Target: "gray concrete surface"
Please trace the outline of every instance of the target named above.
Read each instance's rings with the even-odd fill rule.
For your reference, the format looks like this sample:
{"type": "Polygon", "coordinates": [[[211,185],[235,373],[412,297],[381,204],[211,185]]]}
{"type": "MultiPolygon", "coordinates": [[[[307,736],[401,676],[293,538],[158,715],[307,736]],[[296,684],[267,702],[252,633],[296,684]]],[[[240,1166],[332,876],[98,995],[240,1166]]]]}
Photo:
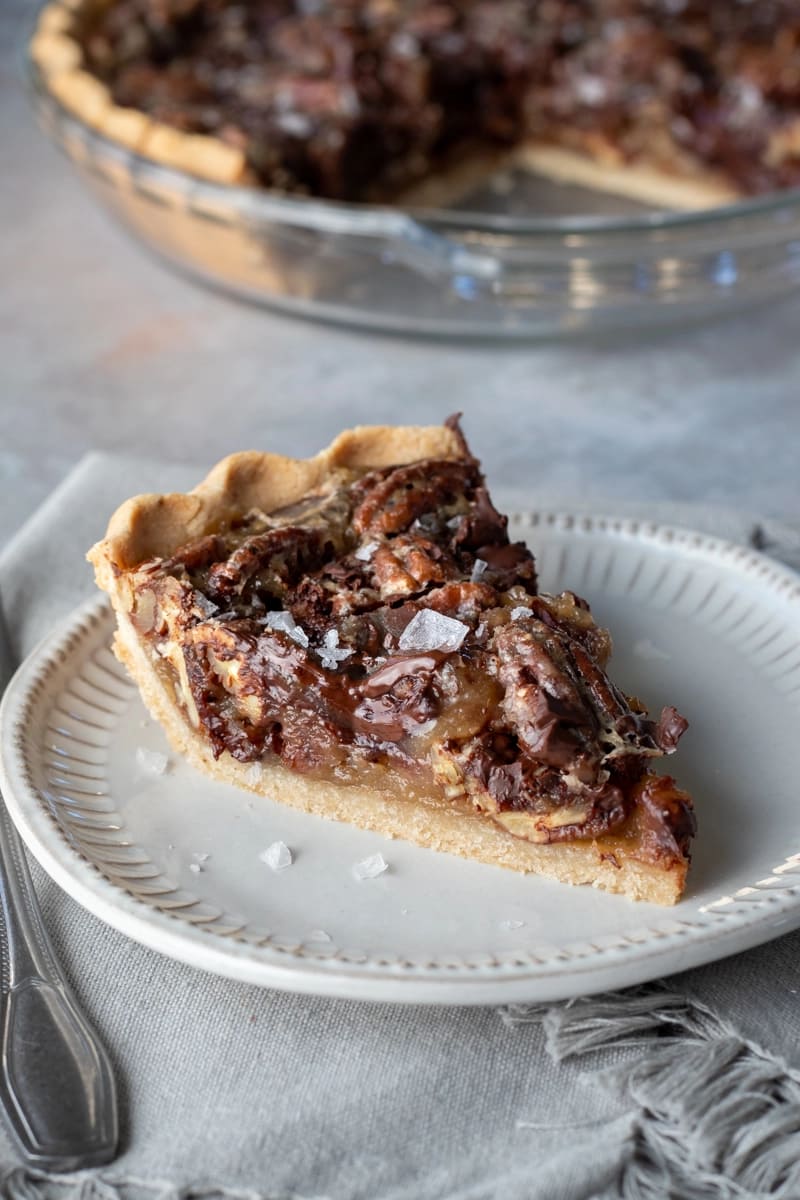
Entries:
{"type": "Polygon", "coordinates": [[[467,431],[493,482],[552,496],[554,503],[596,497],[606,500],[700,500],[777,516],[795,516],[800,506],[797,463],[800,444],[800,299],[705,327],[597,343],[577,342],[519,347],[425,342],[369,335],[301,322],[238,304],[174,276],[140,250],[94,205],[65,161],[36,128],[20,82],[21,46],[32,6],[5,0],[0,9],[0,140],[0,546],[87,449],[125,451],[209,464],[227,451],[256,445],[298,454],[314,452],[342,426],[359,421],[434,421],[460,407],[467,431]]]}

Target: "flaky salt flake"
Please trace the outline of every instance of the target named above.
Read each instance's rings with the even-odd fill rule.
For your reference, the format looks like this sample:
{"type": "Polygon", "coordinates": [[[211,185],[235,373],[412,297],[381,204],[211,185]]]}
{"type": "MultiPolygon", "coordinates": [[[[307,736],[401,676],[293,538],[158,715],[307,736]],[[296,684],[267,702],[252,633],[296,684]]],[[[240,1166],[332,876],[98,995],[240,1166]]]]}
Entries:
{"type": "Polygon", "coordinates": [[[293,861],[293,856],[291,851],[287,845],[282,841],[276,841],[259,854],[258,858],[274,871],[280,871],[290,866],[293,861]]]}
{"type": "Polygon", "coordinates": [[[290,612],[280,611],[267,613],[265,620],[268,627],[286,634],[297,644],[304,648],[308,648],[309,642],[308,634],[294,620],[290,612]]]}
{"type": "Polygon", "coordinates": [[[308,139],[314,131],[312,123],[308,117],[301,113],[289,110],[276,113],[276,123],[281,131],[292,137],[302,139],[308,139]]]}
{"type": "Polygon", "coordinates": [[[475,583],[479,582],[488,568],[488,563],[484,560],[480,558],[476,558],[473,567],[471,575],[471,582],[475,583]]]}
{"type": "Polygon", "coordinates": [[[608,97],[608,85],[604,79],[598,76],[590,75],[576,75],[576,91],[583,104],[589,107],[597,107],[604,104],[608,97]]]}
{"type": "Polygon", "coordinates": [[[192,602],[196,608],[197,608],[207,617],[215,615],[219,610],[219,606],[213,602],[199,591],[195,590],[193,595],[192,602]]]}
{"type": "Polygon", "coordinates": [[[510,613],[511,620],[514,621],[525,618],[531,615],[531,610],[524,606],[517,606],[512,609],[510,613]]]}
{"type": "Polygon", "coordinates": [[[197,863],[201,865],[205,864],[210,858],[210,853],[206,852],[197,852],[192,855],[193,860],[197,863]]]}
{"type": "Polygon", "coordinates": [[[429,609],[425,609],[418,612],[405,628],[399,640],[399,648],[402,653],[435,651],[452,652],[459,649],[469,631],[469,626],[455,619],[429,609]]]}
{"type": "Polygon", "coordinates": [[[447,520],[446,524],[448,528],[453,530],[457,529],[460,524],[462,520],[462,515],[455,515],[447,520]]]}
{"type": "Polygon", "coordinates": [[[148,749],[144,747],[138,747],[136,751],[136,760],[138,768],[145,774],[157,777],[165,773],[169,764],[168,756],[161,752],[148,749]]]}
{"type": "Polygon", "coordinates": [[[355,879],[359,881],[375,878],[385,872],[388,868],[388,864],[379,852],[355,864],[352,869],[352,873],[355,879]]]}
{"type": "Polygon", "coordinates": [[[405,31],[392,35],[390,42],[390,46],[392,57],[419,60],[420,50],[420,45],[417,39],[411,34],[405,31]]]}
{"type": "Polygon", "coordinates": [[[263,772],[261,764],[257,762],[253,762],[245,769],[245,778],[248,785],[254,787],[258,785],[261,781],[263,772]]]}
{"type": "Polygon", "coordinates": [[[634,644],[633,649],[634,655],[645,660],[652,661],[669,661],[671,656],[663,651],[651,641],[647,639],[641,639],[634,644]]]}
{"type": "Polygon", "coordinates": [[[319,656],[321,665],[327,670],[334,670],[338,667],[339,663],[352,655],[352,649],[339,647],[339,635],[335,629],[330,629],[324,635],[322,647],[317,652],[319,656]]]}
{"type": "Polygon", "coordinates": [[[202,871],[202,867],[197,862],[193,862],[189,864],[189,869],[192,873],[198,874],[202,871]]]}
{"type": "Polygon", "coordinates": [[[319,929],[315,929],[308,934],[307,941],[315,943],[329,943],[333,940],[331,937],[326,931],[319,929]]]}
{"type": "Polygon", "coordinates": [[[371,560],[379,545],[378,541],[373,541],[361,546],[355,551],[353,557],[360,561],[366,562],[371,560]]]}
{"type": "Polygon", "coordinates": [[[525,921],[520,920],[509,919],[500,921],[500,928],[507,931],[513,931],[521,928],[525,925],[525,921]]]}

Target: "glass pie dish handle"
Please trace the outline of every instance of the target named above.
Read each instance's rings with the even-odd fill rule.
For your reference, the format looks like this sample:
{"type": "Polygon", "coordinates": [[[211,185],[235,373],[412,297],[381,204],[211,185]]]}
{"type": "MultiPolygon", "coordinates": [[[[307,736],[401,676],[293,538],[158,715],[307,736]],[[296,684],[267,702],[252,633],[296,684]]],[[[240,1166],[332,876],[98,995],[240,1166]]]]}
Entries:
{"type": "MultiPolygon", "coordinates": [[[[366,254],[373,260],[378,259],[382,268],[401,267],[465,300],[502,293],[510,263],[487,244],[473,246],[453,234],[453,223],[445,233],[435,222],[399,209],[365,207],[355,212],[349,206],[306,200],[300,206],[285,198],[263,193],[242,193],[236,207],[247,228],[264,231],[278,227],[293,228],[304,234],[312,233],[318,239],[316,250],[329,257],[341,252],[345,245],[356,256],[366,254]]],[[[193,189],[190,207],[195,214],[210,217],[217,211],[216,190],[199,183],[193,189]]],[[[161,193],[162,204],[167,193],[161,193]]]]}
{"type": "Polygon", "coordinates": [[[381,254],[382,262],[401,265],[432,280],[449,280],[453,291],[463,299],[471,299],[482,293],[494,293],[503,290],[505,265],[498,256],[483,248],[474,248],[447,235],[406,213],[384,213],[386,245],[381,254]]]}
{"type": "MultiPolygon", "coordinates": [[[[265,234],[278,228],[295,230],[311,260],[345,263],[351,275],[355,264],[372,281],[377,264],[394,285],[401,285],[396,268],[426,282],[435,296],[459,302],[448,309],[451,314],[472,307],[484,313],[502,310],[504,329],[523,321],[525,312],[560,313],[559,330],[580,323],[580,313],[602,306],[609,314],[646,299],[673,306],[683,296],[703,305],[715,297],[730,296],[742,272],[769,267],[777,253],[770,225],[743,228],[747,218],[734,218],[710,228],[698,219],[693,225],[677,216],[672,224],[655,220],[634,255],[628,237],[605,234],[602,222],[582,229],[565,221],[559,234],[530,222],[524,235],[509,229],[479,230],[468,214],[364,207],[355,213],[353,207],[307,200],[301,205],[261,193],[244,193],[246,200],[236,205],[247,229],[265,234]],[[731,250],[734,224],[738,228],[739,250],[731,250]]],[[[217,206],[208,189],[199,184],[193,191],[191,210],[206,215],[217,206]]]]}

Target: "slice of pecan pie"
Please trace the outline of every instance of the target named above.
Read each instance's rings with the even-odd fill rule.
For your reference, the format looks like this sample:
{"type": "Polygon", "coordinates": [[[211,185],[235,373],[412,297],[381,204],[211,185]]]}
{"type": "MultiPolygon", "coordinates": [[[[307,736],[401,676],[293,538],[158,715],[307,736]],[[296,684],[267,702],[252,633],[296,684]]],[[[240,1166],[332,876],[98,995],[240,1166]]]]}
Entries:
{"type": "Polygon", "coordinates": [[[691,799],[671,779],[652,773],[652,759],[673,752],[687,722],[671,707],[652,721],[639,701],[622,693],[605,674],[611,640],[577,595],[539,593],[534,558],[525,545],[508,541],[507,522],[490,501],[480,469],[452,418],[441,428],[359,428],[342,434],[316,458],[300,461],[252,451],[227,458],[189,495],[139,496],[122,506],[89,556],[118,616],[115,647],[174,746],[202,770],[301,809],[466,857],[662,903],[677,901],[685,882],[694,822],[691,799]]]}

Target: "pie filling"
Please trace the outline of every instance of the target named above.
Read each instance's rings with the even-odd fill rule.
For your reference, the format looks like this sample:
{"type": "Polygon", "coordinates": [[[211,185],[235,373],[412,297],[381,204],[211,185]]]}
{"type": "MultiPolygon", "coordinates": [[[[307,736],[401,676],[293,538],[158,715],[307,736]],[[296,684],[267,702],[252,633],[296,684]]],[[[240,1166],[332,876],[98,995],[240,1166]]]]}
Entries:
{"type": "Polygon", "coordinates": [[[361,784],[494,820],[511,834],[539,844],[601,838],[636,847],[634,856],[663,866],[686,861],[695,823],[690,799],[670,778],[653,775],[650,760],[674,750],[687,722],[671,707],[652,720],[638,699],[624,695],[605,675],[611,638],[595,623],[586,603],[569,591],[556,596],[539,593],[534,559],[525,544],[508,542],[507,523],[490,501],[478,463],[464,446],[464,456],[362,472],[340,469],[329,476],[323,490],[277,512],[248,511],[164,558],[150,560],[128,574],[130,618],[167,688],[217,757],[226,751],[242,763],[281,762],[296,773],[346,784],[361,784]]]}
{"type": "Polygon", "coordinates": [[[721,174],[742,192],[752,193],[800,184],[800,14],[796,0],[731,3],[727,0],[391,0],[121,0],[90,3],[81,41],[86,67],[109,86],[115,103],[185,132],[211,135],[244,152],[251,171],[266,186],[347,200],[387,194],[427,174],[464,142],[503,147],[525,140],[556,142],[619,163],[641,160],[668,170],[700,164],[721,174]]]}

